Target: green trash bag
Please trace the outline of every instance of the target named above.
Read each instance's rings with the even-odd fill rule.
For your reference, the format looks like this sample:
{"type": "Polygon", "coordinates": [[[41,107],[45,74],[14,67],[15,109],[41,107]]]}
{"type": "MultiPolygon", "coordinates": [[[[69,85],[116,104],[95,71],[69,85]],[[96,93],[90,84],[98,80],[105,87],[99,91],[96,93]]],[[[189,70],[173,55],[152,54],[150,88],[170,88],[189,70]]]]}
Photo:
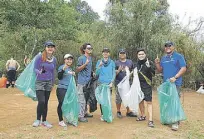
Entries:
{"type": "Polygon", "coordinates": [[[70,82],[68,86],[68,88],[66,92],[66,94],[64,98],[63,103],[61,108],[62,108],[63,117],[65,118],[66,122],[75,126],[79,125],[78,124],[79,107],[78,99],[77,94],[77,90],[75,80],[73,76],[72,76],[70,80],[70,82]]]}
{"type": "Polygon", "coordinates": [[[104,121],[108,122],[109,123],[113,121],[112,108],[111,103],[110,88],[109,86],[105,84],[102,84],[98,86],[95,91],[95,95],[97,100],[99,104],[101,104],[102,107],[103,117],[102,117],[104,121]]]}
{"type": "MultiPolygon", "coordinates": [[[[15,84],[19,90],[21,90],[24,94],[26,96],[30,98],[35,101],[37,101],[36,93],[35,89],[35,85],[36,79],[37,78],[36,74],[34,70],[34,66],[35,60],[37,56],[37,54],[32,61],[28,64],[24,70],[17,79],[15,84]]],[[[40,54],[39,52],[38,56],[40,54]]]]}
{"type": "Polygon", "coordinates": [[[171,124],[175,123],[179,121],[185,120],[186,118],[184,111],[181,104],[180,100],[175,83],[171,83],[170,81],[166,81],[158,87],[158,95],[160,107],[160,119],[162,124],[171,124]]]}

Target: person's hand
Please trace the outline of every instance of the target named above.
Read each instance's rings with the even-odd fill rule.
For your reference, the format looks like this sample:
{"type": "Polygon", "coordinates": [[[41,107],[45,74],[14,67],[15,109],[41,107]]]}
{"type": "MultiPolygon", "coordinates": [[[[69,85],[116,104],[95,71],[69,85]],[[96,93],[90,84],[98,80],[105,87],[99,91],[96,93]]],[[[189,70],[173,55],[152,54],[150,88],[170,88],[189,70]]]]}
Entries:
{"type": "Polygon", "coordinates": [[[67,65],[66,63],[63,67],[64,72],[68,66],[67,65]]]}
{"type": "Polygon", "coordinates": [[[112,87],[113,85],[112,81],[109,85],[109,87],[112,87]]]}
{"type": "Polygon", "coordinates": [[[76,75],[74,71],[68,71],[68,74],[70,74],[74,76],[76,75]]]}
{"type": "Polygon", "coordinates": [[[171,77],[170,80],[170,82],[174,83],[176,80],[176,78],[175,77],[171,77]]]}
{"type": "Polygon", "coordinates": [[[118,73],[119,72],[123,70],[123,66],[120,65],[118,69],[118,73]]]}
{"type": "Polygon", "coordinates": [[[145,63],[148,68],[150,68],[150,64],[148,59],[147,57],[147,61],[145,63]]]}
{"type": "Polygon", "coordinates": [[[103,64],[102,60],[101,59],[99,66],[100,68],[103,64]]]}
{"type": "Polygon", "coordinates": [[[155,60],[155,64],[161,63],[160,62],[160,58],[159,60],[158,54],[155,60]]]}
{"type": "Polygon", "coordinates": [[[85,64],[86,65],[88,65],[90,61],[89,60],[87,57],[85,64]]]}

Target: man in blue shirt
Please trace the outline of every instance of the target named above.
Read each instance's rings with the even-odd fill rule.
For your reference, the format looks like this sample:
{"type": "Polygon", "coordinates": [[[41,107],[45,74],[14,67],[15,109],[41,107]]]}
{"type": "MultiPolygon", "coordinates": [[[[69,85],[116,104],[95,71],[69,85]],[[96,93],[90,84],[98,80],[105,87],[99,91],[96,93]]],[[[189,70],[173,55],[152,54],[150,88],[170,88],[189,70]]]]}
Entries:
{"type": "Polygon", "coordinates": [[[78,97],[80,109],[79,116],[79,121],[82,122],[88,122],[88,120],[84,117],[94,117],[91,115],[85,114],[87,113],[86,104],[88,99],[86,95],[84,90],[91,79],[92,65],[92,58],[91,56],[93,47],[92,49],[92,47],[89,43],[85,43],[80,49],[83,55],[78,58],[78,62],[76,71],[78,72],[77,88],[78,92],[78,97]]]}
{"type": "MultiPolygon", "coordinates": [[[[165,82],[168,78],[171,82],[175,82],[175,83],[177,87],[177,91],[179,92],[179,97],[180,95],[180,88],[182,84],[182,76],[186,71],[186,63],[183,55],[179,54],[180,53],[175,52],[175,47],[173,42],[169,41],[167,41],[164,46],[165,46],[165,51],[166,55],[161,58],[161,62],[160,59],[159,60],[158,55],[156,59],[155,60],[155,64],[158,71],[163,73],[163,82],[165,82]]],[[[172,130],[177,131],[178,129],[178,123],[176,123],[172,125],[172,130]]]]}

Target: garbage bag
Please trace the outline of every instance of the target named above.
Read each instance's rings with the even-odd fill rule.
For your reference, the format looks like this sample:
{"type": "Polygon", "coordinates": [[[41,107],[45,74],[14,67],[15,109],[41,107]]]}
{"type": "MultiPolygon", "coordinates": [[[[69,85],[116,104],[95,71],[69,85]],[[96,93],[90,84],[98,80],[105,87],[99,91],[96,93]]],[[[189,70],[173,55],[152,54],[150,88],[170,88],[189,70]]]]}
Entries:
{"type": "Polygon", "coordinates": [[[103,84],[102,84],[98,86],[95,91],[96,100],[97,100],[100,105],[101,103],[103,115],[102,117],[104,120],[105,121],[109,123],[113,121],[112,109],[111,102],[110,89],[109,85],[103,84]]]}
{"type": "Polygon", "coordinates": [[[139,80],[137,68],[134,69],[134,75],[133,82],[130,88],[129,81],[129,73],[130,72],[126,71],[126,75],[123,79],[118,85],[118,91],[122,100],[123,103],[125,107],[129,107],[130,110],[137,114],[138,114],[139,107],[139,103],[144,99],[144,93],[142,92],[139,80]]]}
{"type": "Polygon", "coordinates": [[[35,101],[37,101],[36,93],[35,89],[35,85],[36,79],[37,78],[36,74],[34,70],[34,65],[36,57],[40,54],[39,52],[39,54],[35,56],[33,60],[28,64],[24,70],[17,79],[15,84],[19,90],[21,90],[24,94],[26,96],[30,98],[35,101]]]}
{"type": "Polygon", "coordinates": [[[172,124],[186,119],[186,117],[181,104],[180,100],[175,83],[171,83],[170,81],[166,81],[158,87],[158,95],[160,107],[160,119],[162,124],[172,124]]]}
{"type": "Polygon", "coordinates": [[[63,101],[62,108],[61,106],[62,110],[63,116],[66,122],[75,126],[79,125],[78,124],[78,121],[79,107],[78,99],[77,94],[77,90],[75,80],[73,76],[72,76],[66,92],[66,94],[63,101]]]}
{"type": "Polygon", "coordinates": [[[199,93],[204,94],[204,90],[203,86],[199,86],[201,87],[195,92],[199,93]]]}

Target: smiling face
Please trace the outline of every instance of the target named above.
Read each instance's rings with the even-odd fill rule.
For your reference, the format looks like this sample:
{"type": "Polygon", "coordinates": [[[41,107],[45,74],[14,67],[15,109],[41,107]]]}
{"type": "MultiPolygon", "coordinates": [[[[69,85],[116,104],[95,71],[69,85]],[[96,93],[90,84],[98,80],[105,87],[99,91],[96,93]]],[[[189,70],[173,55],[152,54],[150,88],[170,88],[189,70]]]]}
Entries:
{"type": "Polygon", "coordinates": [[[93,48],[92,47],[91,45],[87,45],[86,48],[87,49],[84,49],[85,54],[87,54],[91,55],[92,53],[93,48]]]}
{"type": "Polygon", "coordinates": [[[119,59],[122,60],[126,59],[126,53],[124,52],[120,52],[119,55],[119,59]]]}
{"type": "Polygon", "coordinates": [[[144,51],[139,51],[137,55],[138,59],[140,60],[144,60],[146,57],[146,55],[144,51]]]}
{"type": "Polygon", "coordinates": [[[173,52],[175,48],[174,46],[165,46],[165,48],[164,49],[167,54],[169,54],[173,53],[173,52]]]}
{"type": "Polygon", "coordinates": [[[64,59],[64,63],[69,66],[71,66],[73,62],[73,58],[69,57],[64,59]]]}
{"type": "Polygon", "coordinates": [[[55,46],[46,46],[45,50],[47,54],[51,55],[52,54],[55,52],[55,46]]]}
{"type": "Polygon", "coordinates": [[[111,54],[107,51],[103,51],[105,52],[102,52],[103,58],[108,58],[110,55],[111,54]]]}

